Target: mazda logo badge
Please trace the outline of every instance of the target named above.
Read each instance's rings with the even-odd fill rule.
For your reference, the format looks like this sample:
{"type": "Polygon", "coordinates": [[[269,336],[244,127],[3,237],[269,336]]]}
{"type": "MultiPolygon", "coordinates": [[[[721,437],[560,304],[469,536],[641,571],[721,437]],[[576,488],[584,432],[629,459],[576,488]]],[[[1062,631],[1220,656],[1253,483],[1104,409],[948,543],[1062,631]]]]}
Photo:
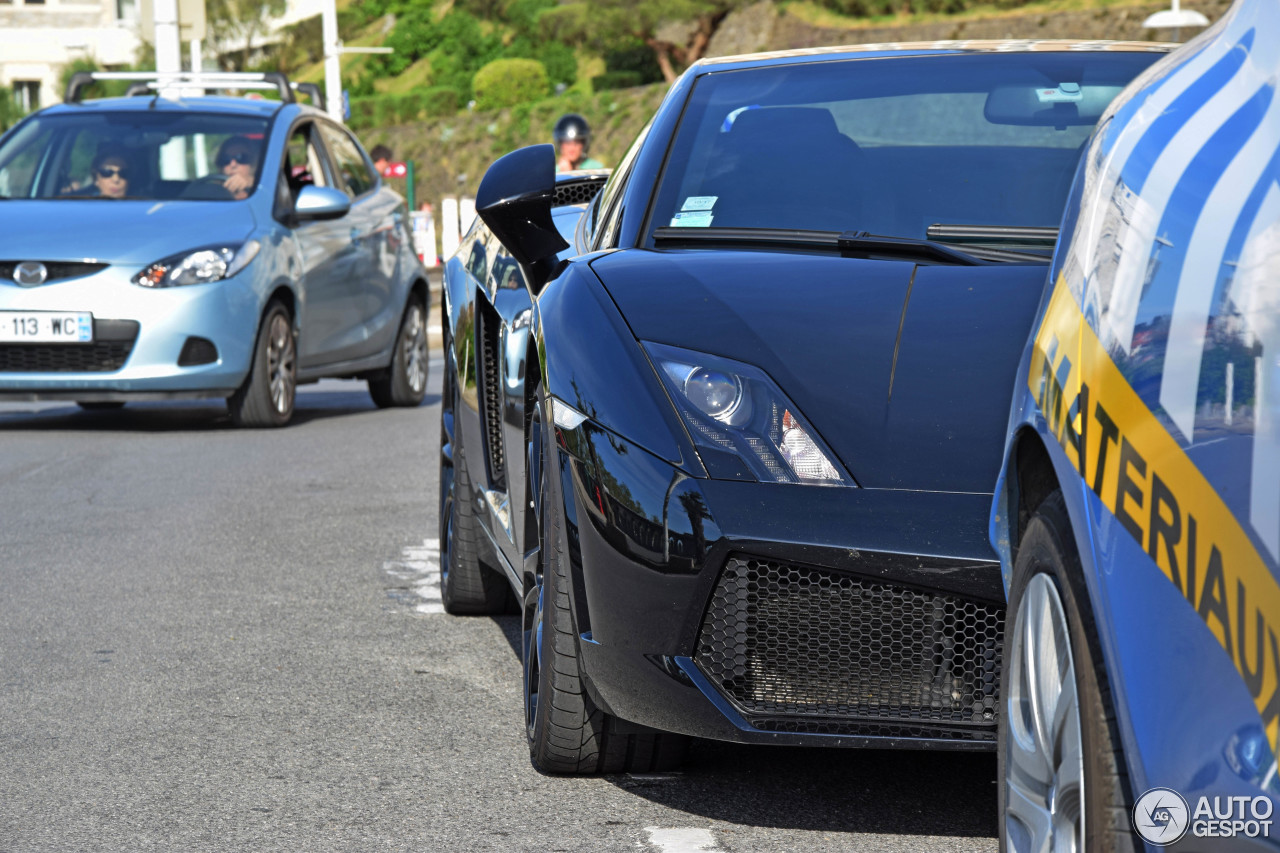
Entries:
{"type": "Polygon", "coordinates": [[[48,278],[48,270],[42,262],[27,261],[17,264],[12,277],[19,286],[30,287],[42,285],[48,278]]]}

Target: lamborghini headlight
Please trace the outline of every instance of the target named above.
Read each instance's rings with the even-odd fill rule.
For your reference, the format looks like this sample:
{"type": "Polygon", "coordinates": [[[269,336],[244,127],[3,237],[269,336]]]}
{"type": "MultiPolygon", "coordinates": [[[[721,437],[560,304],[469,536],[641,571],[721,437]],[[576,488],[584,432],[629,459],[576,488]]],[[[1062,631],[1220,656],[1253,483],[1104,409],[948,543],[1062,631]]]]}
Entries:
{"type": "Polygon", "coordinates": [[[644,347],[687,426],[700,455],[713,478],[734,479],[754,479],[764,482],[856,486],[840,468],[831,452],[796,407],[760,368],[715,356],[647,342],[644,347]]]}

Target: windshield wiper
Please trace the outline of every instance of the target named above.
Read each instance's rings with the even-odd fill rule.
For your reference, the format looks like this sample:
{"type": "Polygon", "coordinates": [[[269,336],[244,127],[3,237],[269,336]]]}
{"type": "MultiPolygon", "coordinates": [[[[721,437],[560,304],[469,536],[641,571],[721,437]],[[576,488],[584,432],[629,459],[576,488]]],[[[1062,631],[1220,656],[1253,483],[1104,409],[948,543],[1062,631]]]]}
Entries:
{"type": "Polygon", "coordinates": [[[929,239],[952,243],[1010,244],[1023,246],[1054,247],[1059,234],[1059,228],[1053,227],[1009,226],[940,224],[935,223],[927,228],[926,235],[929,239]]]}
{"type": "Polygon", "coordinates": [[[818,231],[814,230],[757,228],[720,228],[660,227],[654,230],[655,244],[686,244],[792,248],[839,251],[842,256],[877,259],[907,260],[916,262],[958,265],[982,265],[988,263],[987,259],[930,240],[872,235],[861,232],[818,231]]]}

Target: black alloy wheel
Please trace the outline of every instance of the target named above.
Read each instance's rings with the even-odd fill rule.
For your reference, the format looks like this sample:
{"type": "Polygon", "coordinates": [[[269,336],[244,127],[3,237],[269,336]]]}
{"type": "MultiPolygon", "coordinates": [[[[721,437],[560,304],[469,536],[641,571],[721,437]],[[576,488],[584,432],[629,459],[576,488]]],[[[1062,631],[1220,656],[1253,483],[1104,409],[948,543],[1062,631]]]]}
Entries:
{"type": "Polygon", "coordinates": [[[594,706],[584,687],[578,656],[577,638],[569,595],[568,558],[559,483],[558,452],[553,448],[554,428],[542,430],[540,414],[545,405],[540,396],[539,414],[535,414],[529,445],[530,472],[537,471],[541,485],[535,490],[534,511],[539,513],[541,534],[537,561],[538,567],[522,601],[522,661],[526,730],[532,762],[539,771],[551,774],[577,774],[651,772],[674,769],[683,762],[690,739],[685,736],[627,725],[622,732],[617,719],[594,706]]]}

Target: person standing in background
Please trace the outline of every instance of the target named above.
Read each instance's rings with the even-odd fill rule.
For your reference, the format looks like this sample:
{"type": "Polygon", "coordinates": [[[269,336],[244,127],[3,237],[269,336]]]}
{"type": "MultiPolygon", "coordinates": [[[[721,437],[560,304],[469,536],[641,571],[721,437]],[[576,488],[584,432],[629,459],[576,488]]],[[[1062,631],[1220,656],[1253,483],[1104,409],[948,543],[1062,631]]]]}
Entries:
{"type": "Polygon", "coordinates": [[[561,172],[584,169],[597,169],[604,168],[603,163],[588,156],[591,134],[589,126],[584,117],[571,112],[560,117],[554,126],[553,135],[557,151],[557,171],[561,172]]]}
{"type": "Polygon", "coordinates": [[[391,149],[385,145],[380,144],[373,147],[369,152],[374,163],[375,169],[380,177],[387,177],[386,171],[393,157],[393,153],[391,149]]]}

